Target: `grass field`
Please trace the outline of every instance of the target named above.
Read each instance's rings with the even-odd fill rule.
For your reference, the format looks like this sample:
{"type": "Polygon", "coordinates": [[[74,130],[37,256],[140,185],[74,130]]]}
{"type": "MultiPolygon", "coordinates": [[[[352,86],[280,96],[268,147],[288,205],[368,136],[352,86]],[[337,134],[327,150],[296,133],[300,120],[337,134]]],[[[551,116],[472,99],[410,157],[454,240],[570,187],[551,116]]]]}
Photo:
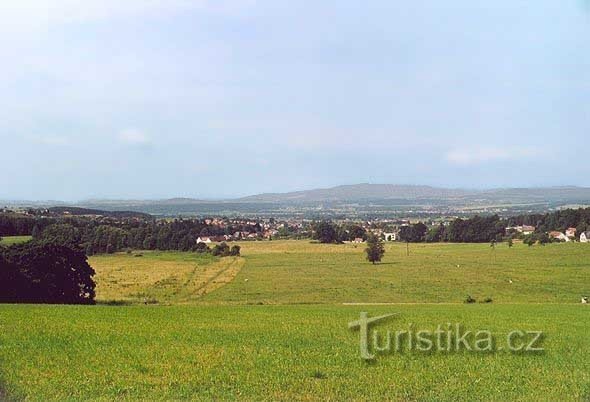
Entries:
{"type": "Polygon", "coordinates": [[[590,244],[555,244],[533,247],[517,244],[512,248],[501,244],[493,251],[488,244],[410,244],[410,256],[406,255],[406,244],[392,243],[387,245],[382,264],[372,265],[366,261],[363,252],[364,245],[324,245],[305,242],[275,242],[242,243],[246,264],[232,283],[207,296],[204,300],[212,303],[269,304],[348,303],[383,302],[426,303],[441,302],[462,303],[468,293],[480,301],[489,296],[497,303],[532,302],[579,303],[581,295],[590,294],[590,244]]]}
{"type": "Polygon", "coordinates": [[[501,244],[494,251],[487,245],[411,245],[408,257],[404,245],[389,243],[383,263],[375,266],[365,262],[361,245],[330,245],[275,241],[242,243],[242,258],[222,259],[187,253],[142,252],[142,257],[124,254],[92,257],[90,261],[97,271],[97,297],[101,302],[121,301],[137,305],[121,306],[0,306],[0,396],[33,400],[160,400],[164,399],[229,400],[233,399],[258,400],[551,400],[590,401],[590,308],[579,303],[581,295],[590,293],[590,247],[584,244],[556,244],[529,248],[519,244],[511,249],[501,244]],[[490,329],[499,339],[513,329],[545,331],[544,354],[515,354],[505,351],[487,354],[407,353],[379,356],[372,364],[361,361],[358,350],[359,333],[348,329],[347,322],[357,319],[362,310],[374,314],[401,313],[384,328],[407,329],[412,322],[419,329],[434,329],[438,324],[459,323],[470,329],[490,329]],[[479,299],[493,297],[493,304],[463,305],[467,293],[479,299]],[[342,303],[394,303],[390,305],[346,305],[342,303]],[[147,299],[161,305],[142,305],[147,299]]]}
{"type": "Polygon", "coordinates": [[[492,354],[399,354],[381,356],[371,365],[358,358],[358,332],[347,330],[347,322],[356,319],[363,308],[339,306],[184,306],[78,307],[0,306],[1,343],[0,356],[5,367],[4,378],[9,394],[33,400],[111,400],[210,399],[285,400],[474,400],[586,400],[590,397],[589,312],[584,306],[532,305],[400,305],[368,308],[371,314],[401,312],[400,318],[390,323],[397,328],[408,328],[410,322],[421,328],[431,328],[442,322],[460,322],[469,328],[487,328],[500,335],[516,328],[545,330],[545,354],[524,355],[499,352],[492,354]]]}
{"type": "Polygon", "coordinates": [[[207,254],[172,252],[140,252],[142,253],[106,255],[90,257],[89,262],[97,272],[95,279],[97,286],[97,302],[102,303],[115,302],[176,304],[192,302],[233,280],[244,263],[244,259],[235,257],[217,258],[207,254]]]}
{"type": "Polygon", "coordinates": [[[0,245],[8,246],[14,244],[26,242],[32,239],[32,237],[30,236],[5,236],[0,238],[0,245]]]}

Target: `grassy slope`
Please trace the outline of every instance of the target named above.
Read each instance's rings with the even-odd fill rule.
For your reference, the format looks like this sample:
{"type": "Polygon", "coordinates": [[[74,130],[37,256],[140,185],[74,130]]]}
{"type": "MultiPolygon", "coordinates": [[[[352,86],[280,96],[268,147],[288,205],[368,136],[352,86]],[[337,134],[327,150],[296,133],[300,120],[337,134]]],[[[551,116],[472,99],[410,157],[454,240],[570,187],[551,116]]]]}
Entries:
{"type": "Polygon", "coordinates": [[[398,243],[388,244],[383,263],[373,266],[364,260],[363,245],[323,245],[306,242],[276,242],[242,243],[243,254],[246,258],[245,266],[232,283],[207,296],[204,300],[213,303],[286,303],[409,302],[425,303],[436,302],[462,303],[468,293],[480,300],[490,296],[498,303],[531,302],[578,303],[581,295],[590,294],[590,246],[586,244],[555,244],[531,247],[519,244],[510,249],[504,244],[498,245],[495,252],[486,244],[410,244],[410,256],[406,256],[406,246],[398,243]]]}
{"type": "Polygon", "coordinates": [[[523,356],[502,351],[495,354],[403,354],[381,356],[371,365],[358,359],[358,333],[347,329],[347,322],[357,318],[361,308],[338,306],[244,306],[76,307],[0,306],[1,343],[0,354],[10,392],[34,400],[99,399],[190,399],[307,400],[362,400],[389,399],[450,401],[455,400],[580,400],[590,397],[590,364],[586,352],[590,350],[588,310],[584,306],[530,305],[407,305],[369,308],[371,314],[401,312],[401,316],[384,327],[404,330],[413,322],[417,328],[434,329],[438,323],[461,322],[469,329],[490,329],[501,338],[512,329],[544,329],[547,333],[544,354],[523,356]]]}
{"type": "Polygon", "coordinates": [[[26,242],[32,239],[32,237],[30,236],[3,236],[0,241],[0,245],[8,246],[13,244],[26,242]]]}
{"type": "Polygon", "coordinates": [[[306,242],[262,242],[242,244],[245,264],[233,282],[201,298],[190,292],[195,288],[179,279],[171,288],[153,285],[199,268],[213,267],[218,261],[191,254],[171,253],[145,253],[142,259],[123,255],[93,257],[91,261],[99,273],[98,297],[125,299],[146,291],[161,291],[165,301],[217,304],[288,303],[322,303],[315,306],[288,305],[270,306],[240,305],[85,307],[59,306],[0,306],[0,377],[11,395],[40,400],[87,399],[255,399],[292,399],[315,400],[337,399],[474,400],[584,400],[590,398],[590,320],[588,306],[564,304],[532,304],[527,302],[576,303],[590,285],[590,246],[561,244],[533,248],[497,246],[495,263],[489,245],[412,245],[410,257],[406,257],[404,245],[389,245],[384,263],[376,267],[364,262],[361,245],[313,245],[306,242]],[[490,355],[432,355],[410,354],[383,357],[370,366],[358,359],[358,334],[345,328],[362,311],[378,313],[401,312],[400,318],[392,323],[392,329],[406,329],[411,321],[419,328],[432,329],[438,324],[460,322],[471,329],[490,329],[499,335],[515,328],[544,330],[547,334],[545,355],[524,356],[501,352],[490,355]],[[468,292],[477,297],[492,296],[496,302],[491,305],[446,305],[341,306],[341,302],[461,302],[468,292]],[[137,281],[141,289],[131,289],[137,281]],[[141,282],[142,274],[151,279],[141,282]],[[182,297],[172,294],[180,289],[182,297]],[[126,284],[128,274],[134,279],[126,284]]]}
{"type": "Polygon", "coordinates": [[[95,280],[97,284],[97,302],[123,301],[135,303],[140,302],[156,302],[165,304],[174,303],[185,303],[194,301],[204,294],[232,280],[243,264],[243,258],[217,258],[207,254],[171,252],[148,252],[141,252],[141,257],[131,254],[120,254],[93,256],[88,261],[96,271],[95,280]]]}

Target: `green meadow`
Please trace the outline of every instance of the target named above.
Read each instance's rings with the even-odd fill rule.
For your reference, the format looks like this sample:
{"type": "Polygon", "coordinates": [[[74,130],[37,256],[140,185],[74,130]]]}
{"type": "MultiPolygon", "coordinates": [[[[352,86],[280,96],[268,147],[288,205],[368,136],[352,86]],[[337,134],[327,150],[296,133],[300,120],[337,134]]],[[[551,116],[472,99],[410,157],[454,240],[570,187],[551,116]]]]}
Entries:
{"type": "Polygon", "coordinates": [[[32,239],[32,237],[30,236],[5,236],[0,238],[0,245],[7,246],[11,246],[9,245],[16,244],[26,242],[32,239]]]}
{"type": "Polygon", "coordinates": [[[242,257],[229,259],[185,253],[141,252],[92,257],[90,261],[96,272],[98,306],[0,306],[0,399],[53,400],[179,400],[424,400],[429,401],[486,400],[590,400],[590,306],[580,304],[580,297],[590,293],[590,246],[583,244],[554,244],[530,247],[517,243],[512,249],[501,243],[494,249],[487,244],[410,244],[408,256],[405,244],[388,244],[383,263],[374,266],[364,260],[363,245],[324,245],[298,241],[242,242],[242,257]],[[364,310],[372,316],[396,312],[400,314],[375,328],[386,330],[422,329],[433,330],[438,324],[459,323],[469,330],[490,330],[500,343],[511,330],[543,330],[543,352],[515,353],[504,350],[486,353],[464,352],[407,352],[378,354],[374,361],[366,362],[359,358],[359,332],[347,328],[364,310]],[[468,294],[479,301],[473,305],[462,303],[468,294]],[[492,297],[493,303],[479,302],[492,297]]]}
{"type": "Polygon", "coordinates": [[[382,263],[373,265],[365,261],[364,246],[360,244],[328,245],[305,242],[274,241],[241,244],[246,264],[233,282],[204,298],[203,302],[249,304],[402,303],[462,303],[468,294],[480,301],[490,296],[495,303],[579,303],[582,295],[590,295],[590,244],[554,244],[530,247],[517,243],[511,249],[504,243],[491,248],[489,244],[409,244],[409,256],[405,244],[389,243],[382,263]]]}

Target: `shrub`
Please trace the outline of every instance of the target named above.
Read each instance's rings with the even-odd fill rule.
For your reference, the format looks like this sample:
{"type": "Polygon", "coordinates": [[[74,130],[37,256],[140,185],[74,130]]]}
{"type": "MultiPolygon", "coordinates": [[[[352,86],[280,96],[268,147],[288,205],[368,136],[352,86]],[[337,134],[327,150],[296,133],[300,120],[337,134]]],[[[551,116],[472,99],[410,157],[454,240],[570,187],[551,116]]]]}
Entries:
{"type": "Polygon", "coordinates": [[[464,301],[465,304],[469,304],[476,303],[476,299],[475,299],[469,295],[467,295],[466,299],[464,301]]]}
{"type": "Polygon", "coordinates": [[[492,303],[493,301],[494,300],[490,297],[486,297],[482,302],[483,303],[492,303]]]}
{"type": "Polygon", "coordinates": [[[226,256],[230,255],[230,249],[227,243],[223,242],[214,246],[211,252],[212,255],[217,256],[226,256]]]}
{"type": "Polygon", "coordinates": [[[195,251],[199,253],[204,253],[210,251],[209,247],[204,243],[197,243],[194,248],[194,252],[195,251]]]}
{"type": "Polygon", "coordinates": [[[230,254],[232,256],[240,256],[240,253],[241,249],[239,245],[235,245],[231,247],[230,254]]]}

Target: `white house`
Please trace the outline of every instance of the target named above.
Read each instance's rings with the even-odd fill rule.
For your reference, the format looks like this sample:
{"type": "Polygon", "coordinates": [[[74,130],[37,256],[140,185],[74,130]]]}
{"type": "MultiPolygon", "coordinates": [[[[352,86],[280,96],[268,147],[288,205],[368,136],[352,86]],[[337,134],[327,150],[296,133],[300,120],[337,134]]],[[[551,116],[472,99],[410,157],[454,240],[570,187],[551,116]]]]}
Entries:
{"type": "Polygon", "coordinates": [[[582,232],[580,236],[580,242],[583,243],[590,243],[590,231],[585,231],[587,232],[582,232]]]}
{"type": "Polygon", "coordinates": [[[383,233],[383,234],[385,241],[395,241],[398,239],[398,235],[396,232],[393,232],[389,233],[383,233]]]}
{"type": "Polygon", "coordinates": [[[208,237],[204,237],[198,237],[197,240],[197,244],[202,243],[210,243],[212,242],[210,238],[208,237]]]}
{"type": "Polygon", "coordinates": [[[549,232],[549,237],[556,240],[568,242],[570,241],[570,238],[565,235],[564,233],[557,231],[553,231],[549,232]]]}

